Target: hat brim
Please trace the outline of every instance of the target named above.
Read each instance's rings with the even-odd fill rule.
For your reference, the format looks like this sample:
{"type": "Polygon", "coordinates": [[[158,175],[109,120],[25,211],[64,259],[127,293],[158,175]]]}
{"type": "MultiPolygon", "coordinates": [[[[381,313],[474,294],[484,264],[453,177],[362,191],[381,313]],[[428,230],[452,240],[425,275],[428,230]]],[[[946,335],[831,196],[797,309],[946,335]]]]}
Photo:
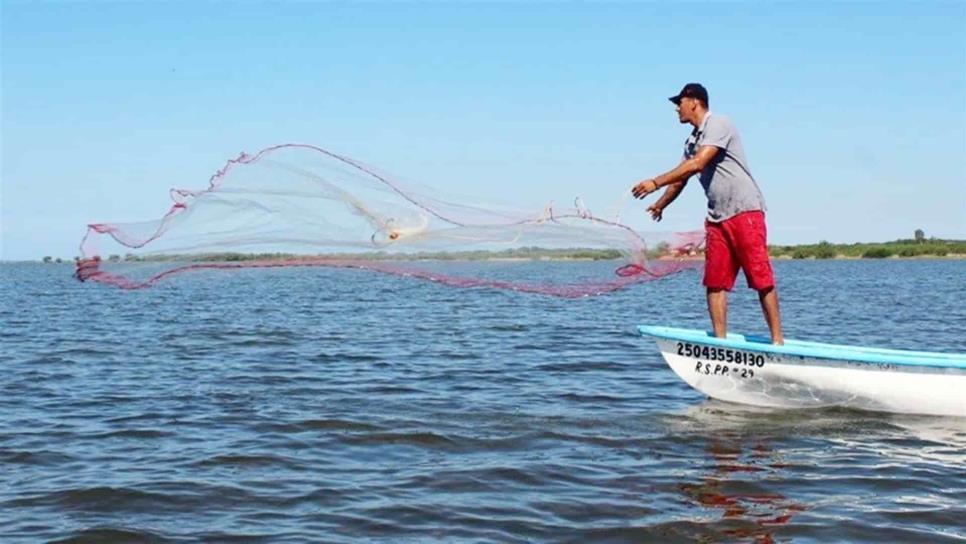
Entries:
{"type": "Polygon", "coordinates": [[[668,100],[675,104],[675,105],[679,105],[682,98],[682,96],[678,95],[674,95],[676,96],[669,97],[668,100]]]}

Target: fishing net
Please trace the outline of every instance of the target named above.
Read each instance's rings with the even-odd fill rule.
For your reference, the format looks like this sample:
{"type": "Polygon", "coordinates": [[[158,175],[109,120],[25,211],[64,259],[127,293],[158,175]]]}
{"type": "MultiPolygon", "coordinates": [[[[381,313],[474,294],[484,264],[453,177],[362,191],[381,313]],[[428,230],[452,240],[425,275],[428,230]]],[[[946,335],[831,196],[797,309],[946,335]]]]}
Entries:
{"type": "Polygon", "coordinates": [[[579,199],[566,209],[549,204],[529,212],[470,204],[441,196],[440,191],[400,183],[374,168],[314,146],[287,143],[233,159],[210,178],[208,187],[198,190],[171,189],[172,206],[161,218],[144,222],[90,224],[81,245],[75,277],[127,289],[147,288],[169,277],[191,271],[254,268],[317,267],[352,268],[425,279],[454,286],[499,288],[569,297],[603,294],[640,281],[656,279],[700,264],[692,258],[703,241],[703,232],[649,234],[647,239],[620,221],[619,216],[597,217],[579,199]],[[611,264],[602,275],[600,267],[574,267],[570,275],[555,273],[524,281],[502,271],[500,263],[531,260],[607,260],[611,264]]]}

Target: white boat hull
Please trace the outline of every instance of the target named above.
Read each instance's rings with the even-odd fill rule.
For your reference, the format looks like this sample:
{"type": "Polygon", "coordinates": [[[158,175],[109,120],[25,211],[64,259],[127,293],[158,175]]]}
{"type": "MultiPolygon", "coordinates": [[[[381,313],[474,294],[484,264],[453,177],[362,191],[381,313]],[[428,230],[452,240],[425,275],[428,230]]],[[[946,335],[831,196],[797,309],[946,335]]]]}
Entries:
{"type": "Polygon", "coordinates": [[[661,353],[674,372],[695,389],[713,398],[730,402],[769,407],[792,408],[814,408],[835,406],[877,411],[966,417],[966,370],[961,368],[920,366],[818,358],[704,345],[674,339],[656,338],[661,353]]]}

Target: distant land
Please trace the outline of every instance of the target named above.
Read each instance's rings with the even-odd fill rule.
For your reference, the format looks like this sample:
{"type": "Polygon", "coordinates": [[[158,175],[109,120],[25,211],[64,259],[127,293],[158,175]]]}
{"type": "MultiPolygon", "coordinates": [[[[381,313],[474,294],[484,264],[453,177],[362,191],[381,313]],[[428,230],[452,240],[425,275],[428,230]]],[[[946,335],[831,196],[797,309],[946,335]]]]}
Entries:
{"type": "MultiPolygon", "coordinates": [[[[398,254],[381,252],[308,255],[281,253],[214,253],[195,255],[181,255],[140,257],[132,254],[123,255],[109,255],[105,260],[113,262],[126,261],[203,261],[294,260],[310,258],[381,260],[614,260],[622,258],[621,252],[613,249],[574,248],[564,249],[548,249],[536,247],[523,247],[499,251],[424,252],[409,254],[398,254]]],[[[952,240],[918,238],[876,243],[835,244],[823,241],[816,244],[794,245],[769,245],[769,252],[772,257],[780,259],[864,259],[935,257],[966,258],[966,240],[952,240]]],[[[648,252],[648,258],[701,258],[704,251],[671,252],[666,244],[660,244],[648,252]]],[[[74,259],[55,258],[47,256],[40,260],[46,263],[73,263],[74,259]]]]}
{"type": "Polygon", "coordinates": [[[876,243],[833,244],[823,241],[816,244],[785,246],[769,246],[769,255],[778,258],[809,259],[860,258],[919,257],[966,257],[966,240],[921,239],[902,239],[890,242],[876,243]]]}

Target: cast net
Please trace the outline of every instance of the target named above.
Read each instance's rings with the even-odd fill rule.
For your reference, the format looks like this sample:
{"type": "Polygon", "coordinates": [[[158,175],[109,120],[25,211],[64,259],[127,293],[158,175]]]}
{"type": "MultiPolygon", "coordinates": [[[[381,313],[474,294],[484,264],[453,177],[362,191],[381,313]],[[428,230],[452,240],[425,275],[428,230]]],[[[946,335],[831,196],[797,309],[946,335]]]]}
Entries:
{"type": "Polygon", "coordinates": [[[641,234],[621,221],[618,212],[598,217],[577,199],[567,208],[556,208],[551,204],[525,211],[473,204],[439,196],[438,191],[401,183],[374,168],[315,146],[287,143],[233,159],[209,179],[208,187],[198,190],[171,189],[172,206],[161,218],[144,222],[90,224],[81,245],[75,277],[127,289],[147,288],[171,276],[195,271],[293,267],[344,267],[419,278],[458,287],[487,287],[567,297],[597,295],[701,265],[692,257],[703,241],[703,232],[641,234]],[[523,280],[501,270],[501,263],[529,260],[607,260],[612,267],[575,267],[570,274],[553,273],[523,280]]]}

